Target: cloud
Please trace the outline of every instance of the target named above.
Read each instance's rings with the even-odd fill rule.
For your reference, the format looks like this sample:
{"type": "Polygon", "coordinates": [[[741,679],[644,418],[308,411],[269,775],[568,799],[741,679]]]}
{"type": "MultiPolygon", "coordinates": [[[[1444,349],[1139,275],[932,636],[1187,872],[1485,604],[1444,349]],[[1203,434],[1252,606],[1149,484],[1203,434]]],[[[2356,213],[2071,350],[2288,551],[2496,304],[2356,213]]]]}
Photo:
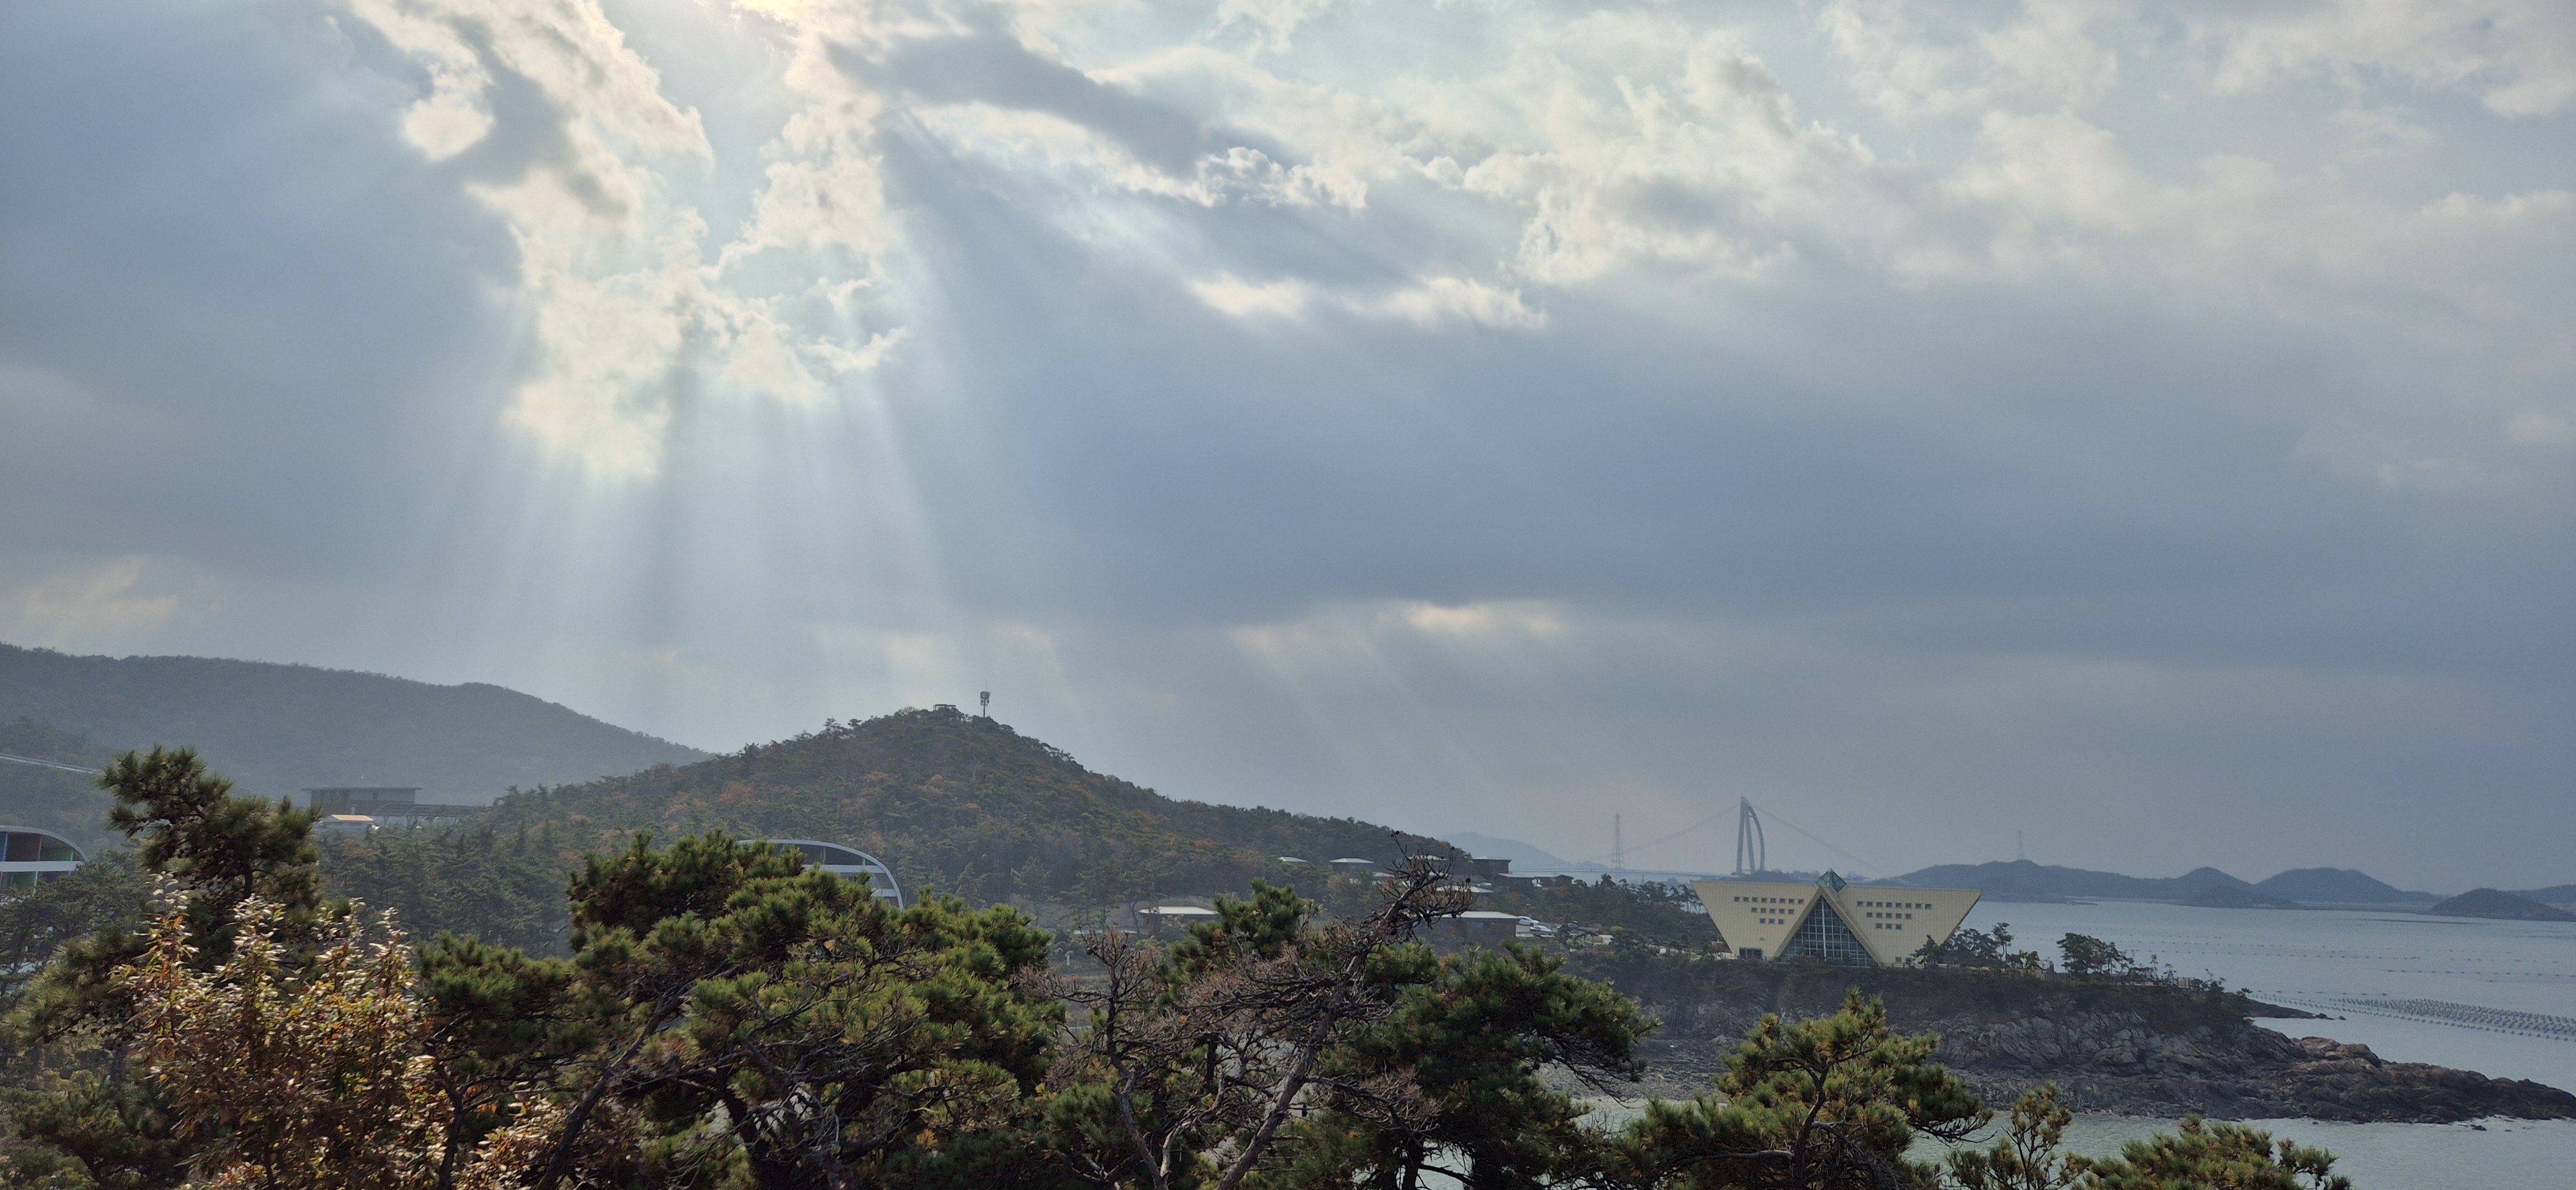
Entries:
{"type": "Polygon", "coordinates": [[[1848,82],[1884,111],[1902,117],[1980,113],[2008,105],[2064,106],[2096,98],[2114,86],[2120,77],[2120,55],[2093,35],[2094,23],[2120,24],[2116,6],[2073,0],[2034,0],[2009,8],[1901,0],[1832,0],[1818,9],[1817,26],[1851,68],[1848,82]]]}
{"type": "Polygon", "coordinates": [[[529,5],[473,0],[350,0],[351,12],[424,70],[431,85],[404,117],[404,134],[426,157],[460,164],[467,190],[508,226],[517,249],[515,294],[527,304],[540,359],[509,413],[509,420],[602,474],[647,478],[659,472],[676,402],[691,391],[812,403],[830,390],[832,375],[872,363],[893,340],[881,333],[858,340],[813,329],[811,314],[851,314],[849,297],[869,281],[882,240],[882,207],[863,142],[848,126],[866,120],[867,99],[837,92],[825,71],[790,68],[787,79],[814,103],[780,131],[752,220],[709,260],[707,222],[694,206],[677,198],[672,168],[705,168],[714,153],[699,115],[664,96],[661,80],[593,0],[555,0],[529,5]],[[824,263],[823,279],[766,287],[743,281],[744,264],[770,252],[802,252],[824,263]]]}
{"type": "Polygon", "coordinates": [[[1428,331],[1459,324],[1518,331],[1540,331],[1547,325],[1544,314],[1525,305],[1519,292],[1502,290],[1477,281],[1452,277],[1434,277],[1376,293],[1334,292],[1297,280],[1255,284],[1228,275],[1191,284],[1191,293],[1209,307],[1236,318],[1253,319],[1299,317],[1320,303],[1364,317],[1403,321],[1428,331]]]}
{"type": "MultiPolygon", "coordinates": [[[[468,188],[511,226],[539,352],[510,419],[602,471],[643,476],[659,469],[678,402],[705,399],[841,400],[886,358],[920,308],[921,246],[889,174],[888,151],[911,141],[1005,200],[1056,211],[1062,228],[1230,317],[1277,318],[1328,307],[1369,319],[1544,333],[1549,294],[1607,295],[1648,272],[1711,292],[1822,280],[1913,289],[1991,283],[2132,286],[2155,303],[2261,304],[2340,319],[2357,285],[2454,304],[2463,337],[2497,313],[2407,264],[2443,251],[2409,216],[2320,172],[2228,147],[2177,162],[2140,160],[2122,90],[2151,69],[2156,87],[2193,85],[2192,63],[2157,60],[2143,49],[2154,9],[2038,0],[2005,10],[1899,0],[1839,0],[1812,15],[1874,111],[1912,129],[1947,123],[1955,151],[1893,155],[1870,135],[1802,112],[1762,47],[1773,33],[1651,7],[1601,9],[1566,21],[1462,5],[1410,16],[1457,47],[1390,72],[1337,68],[1316,6],[1221,10],[1203,26],[1108,7],[744,3],[739,10],[774,32],[782,119],[742,213],[717,230],[688,193],[722,178],[704,122],[588,0],[489,13],[468,0],[370,0],[357,6],[430,80],[404,124],[424,155],[477,161],[468,188]],[[1285,234],[1342,243],[1334,265],[1266,249],[1251,211],[1285,234]]],[[[2413,7],[2285,5],[2233,17],[2185,9],[2220,100],[2323,61],[2375,62],[2417,84],[2541,86],[2546,57],[2464,32],[2434,59],[2383,62],[2387,31],[2468,27],[2413,7]]],[[[2335,114],[2369,146],[2419,143],[2404,121],[2341,102],[2335,114]]],[[[2435,212],[2509,233],[2516,196],[2462,195],[2435,212]]],[[[2499,29],[2554,19],[2509,6],[2489,15],[2499,29]]],[[[1331,36],[1386,17],[1335,12],[1331,36]]]]}
{"type": "Polygon", "coordinates": [[[2510,440],[2518,444],[2543,447],[2576,446],[2576,423],[2564,417],[2539,411],[2527,410],[2514,415],[2508,424],[2507,433],[2510,440]]]}
{"type": "MultiPolygon", "coordinates": [[[[124,21],[112,5],[32,9],[0,46],[0,105],[14,120],[0,192],[0,409],[19,460],[0,480],[0,627],[25,639],[239,654],[512,684],[709,747],[990,688],[1018,726],[1172,793],[1550,837],[1696,816],[1738,794],[1813,807],[1845,846],[1891,864],[1976,857],[1979,825],[2009,815],[2066,861],[2142,868],[2330,862],[2432,885],[2453,877],[2398,811],[2438,790],[2474,821],[2563,822],[2576,418],[2576,178],[2566,158],[2562,18],[2543,5],[1862,0],[1765,7],[746,0],[727,6],[350,0],[124,21]]],[[[2465,826],[2443,846],[2548,881],[2547,830],[2480,852],[2465,826]]]]}
{"type": "MultiPolygon", "coordinates": [[[[103,558],[64,560],[0,586],[0,638],[21,644],[76,650],[119,647],[156,639],[193,621],[202,622],[222,611],[222,583],[204,567],[187,558],[164,555],[123,555],[103,558]]],[[[44,566],[39,560],[21,557],[17,563],[44,566]]]]}
{"type": "Polygon", "coordinates": [[[2313,73],[2380,75],[2427,89],[2471,95],[2498,114],[2528,118],[2558,112],[2576,100],[2576,12],[2552,0],[2474,0],[2468,3],[2420,3],[2409,0],[2300,0],[2294,3],[2214,6],[2186,16],[2194,35],[2217,59],[2216,83],[2223,88],[2250,88],[2313,73]]]}

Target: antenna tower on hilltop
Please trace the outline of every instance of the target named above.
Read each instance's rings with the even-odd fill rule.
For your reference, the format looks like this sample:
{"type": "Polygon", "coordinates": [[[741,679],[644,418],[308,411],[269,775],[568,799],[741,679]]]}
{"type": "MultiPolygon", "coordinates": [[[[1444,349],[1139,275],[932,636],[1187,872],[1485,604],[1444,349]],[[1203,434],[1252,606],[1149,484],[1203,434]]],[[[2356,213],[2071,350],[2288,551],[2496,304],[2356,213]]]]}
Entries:
{"type": "Polygon", "coordinates": [[[1749,875],[1768,870],[1767,859],[1767,847],[1759,818],[1748,799],[1739,797],[1739,831],[1734,870],[1734,875],[1749,875]]]}
{"type": "Polygon", "coordinates": [[[980,712],[983,717],[989,718],[990,701],[992,696],[990,691],[983,691],[979,693],[980,712]]]}
{"type": "Polygon", "coordinates": [[[1614,813],[1614,843],[1612,868],[1614,872],[1625,872],[1623,826],[1622,815],[1614,813]]]}

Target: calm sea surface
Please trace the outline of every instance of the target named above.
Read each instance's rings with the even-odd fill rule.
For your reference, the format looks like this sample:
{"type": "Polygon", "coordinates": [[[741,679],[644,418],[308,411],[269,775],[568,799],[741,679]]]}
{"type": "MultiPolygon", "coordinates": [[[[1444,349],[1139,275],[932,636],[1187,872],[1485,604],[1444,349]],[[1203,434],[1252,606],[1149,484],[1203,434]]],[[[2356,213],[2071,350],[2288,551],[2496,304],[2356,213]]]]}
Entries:
{"type": "MultiPolygon", "coordinates": [[[[1966,923],[1980,929],[2009,922],[2018,944],[2056,958],[2056,940],[2070,931],[2105,938],[2140,957],[2152,955],[2186,975],[2212,975],[2271,1001],[2294,1003],[2344,1019],[2267,1021],[2285,1033],[2365,1044],[2389,1060],[2435,1063],[2576,1090],[2576,923],[2501,922],[2373,911],[2200,909],[2162,904],[2109,901],[2078,905],[1983,903],[1966,923]]],[[[2484,1132],[2462,1125],[2335,1124],[2296,1120],[2258,1122],[2259,1127],[2333,1150],[2360,1190],[2435,1190],[2576,1185],[2576,1122],[2484,1121],[2484,1132]]],[[[2080,1116],[2068,1139],[2077,1152],[2112,1153],[2126,1140],[2172,1126],[2172,1121],[2080,1116]]]]}

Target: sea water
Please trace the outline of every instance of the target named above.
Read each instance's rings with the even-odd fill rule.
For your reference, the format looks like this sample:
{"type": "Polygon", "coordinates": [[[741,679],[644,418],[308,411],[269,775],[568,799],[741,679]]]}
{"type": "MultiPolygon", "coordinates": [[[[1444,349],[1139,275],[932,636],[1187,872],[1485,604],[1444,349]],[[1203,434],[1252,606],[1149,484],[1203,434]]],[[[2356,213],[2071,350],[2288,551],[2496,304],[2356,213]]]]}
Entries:
{"type": "MultiPolygon", "coordinates": [[[[2301,1119],[2240,1121],[2272,1135],[2328,1150],[2335,1156],[2334,1173],[2350,1178],[2357,1190],[2541,1190],[2569,1185],[2570,1159],[2576,1159],[2576,1121],[2487,1120],[2444,1125],[2422,1124],[2338,1123],[2301,1119]]],[[[2060,1145],[2063,1153],[2116,1157],[2127,1142],[2178,1129],[2176,1119],[2085,1113],[2074,1116],[2060,1145]]],[[[1587,1120],[1597,1126],[1617,1128],[1641,1116],[1643,1105],[1636,1101],[1600,1101],[1587,1120]]],[[[1915,1159],[1940,1164],[1953,1146],[1922,1138],[1908,1154],[1915,1159]]],[[[1998,1125],[1957,1146],[1982,1149],[1993,1144],[2001,1128],[2004,1105],[1997,1105],[1998,1125]]],[[[1442,1181],[1434,1184],[1446,1190],[1456,1183],[1442,1181]]]]}
{"type": "MultiPolygon", "coordinates": [[[[2069,932],[2104,938],[2144,961],[2150,955],[2184,975],[2218,979],[2263,999],[2323,1012],[2340,1019],[2262,1021],[2286,1033],[2364,1044],[2388,1060],[2432,1063],[2576,1090],[2576,1039],[2561,1023],[2576,1018],[2576,923],[2506,922],[2384,911],[2206,909],[2155,903],[2104,901],[2084,904],[1981,903],[1965,924],[1981,930],[2009,922],[2017,945],[2057,958],[2057,940],[2069,932]]],[[[2455,1190],[2576,1185],[2576,1121],[2479,1121],[2479,1125],[2342,1124],[2302,1120],[2255,1121],[2258,1127],[2337,1153],[2337,1171],[2352,1177],[2359,1190],[2455,1190]]],[[[2072,1151],[2110,1155],[2126,1140],[2173,1127],[2174,1121],[2087,1115],[2069,1129],[2072,1151]]]]}
{"type": "Polygon", "coordinates": [[[2057,940],[2069,932],[2100,936],[2145,961],[2150,955],[2185,976],[2212,977],[2264,999],[2341,1018],[2325,1020],[2274,1019],[2261,1022],[2295,1036],[2318,1036],[2367,1045],[2385,1059],[2460,1067],[2492,1076],[2529,1079],[2576,1092],[2576,1037],[2506,1029],[2519,1018],[2576,1022],[2576,923],[2489,921],[2387,911],[2206,909],[2154,903],[2029,904],[1982,902],[1965,923],[1980,930],[2009,922],[2017,945],[2057,959],[2057,940]]]}

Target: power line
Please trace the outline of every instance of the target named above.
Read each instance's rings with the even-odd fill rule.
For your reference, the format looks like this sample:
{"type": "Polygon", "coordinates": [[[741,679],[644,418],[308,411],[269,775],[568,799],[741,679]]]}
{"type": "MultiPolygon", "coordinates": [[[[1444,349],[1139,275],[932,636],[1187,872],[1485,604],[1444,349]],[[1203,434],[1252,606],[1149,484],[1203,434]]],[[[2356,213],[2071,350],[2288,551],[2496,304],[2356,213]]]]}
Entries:
{"type": "MultiPolygon", "coordinates": [[[[1892,871],[1834,845],[1779,815],[1773,810],[1764,809],[1759,811],[1765,819],[1785,826],[1827,850],[1859,865],[1865,870],[1881,876],[1894,875],[1892,871]]],[[[1739,808],[1732,811],[1722,811],[1677,830],[1638,845],[1634,850],[1646,850],[1712,825],[1732,813],[1741,815],[1743,806],[1751,804],[1745,799],[1739,799],[1739,808]]],[[[1624,867],[1624,855],[1629,848],[1621,846],[1614,849],[1614,867],[1624,867]]],[[[1597,862],[1608,857],[1596,855],[1579,862],[1597,862]]]]}
{"type": "MultiPolygon", "coordinates": [[[[1671,841],[1705,827],[1726,816],[1724,812],[1680,829],[1637,845],[1632,850],[1646,850],[1671,841]]],[[[1597,862],[1611,856],[1596,854],[1577,862],[1597,862]]],[[[1629,850],[1621,847],[1620,851],[1629,850]]]]}
{"type": "Polygon", "coordinates": [[[1761,811],[1768,820],[1785,826],[1823,847],[1881,876],[1892,876],[1893,872],[1830,843],[1770,810],[1761,811]]]}
{"type": "Polygon", "coordinates": [[[0,761],[4,761],[24,764],[75,773],[92,774],[98,770],[92,768],[66,764],[35,758],[0,753],[0,761]]]}

